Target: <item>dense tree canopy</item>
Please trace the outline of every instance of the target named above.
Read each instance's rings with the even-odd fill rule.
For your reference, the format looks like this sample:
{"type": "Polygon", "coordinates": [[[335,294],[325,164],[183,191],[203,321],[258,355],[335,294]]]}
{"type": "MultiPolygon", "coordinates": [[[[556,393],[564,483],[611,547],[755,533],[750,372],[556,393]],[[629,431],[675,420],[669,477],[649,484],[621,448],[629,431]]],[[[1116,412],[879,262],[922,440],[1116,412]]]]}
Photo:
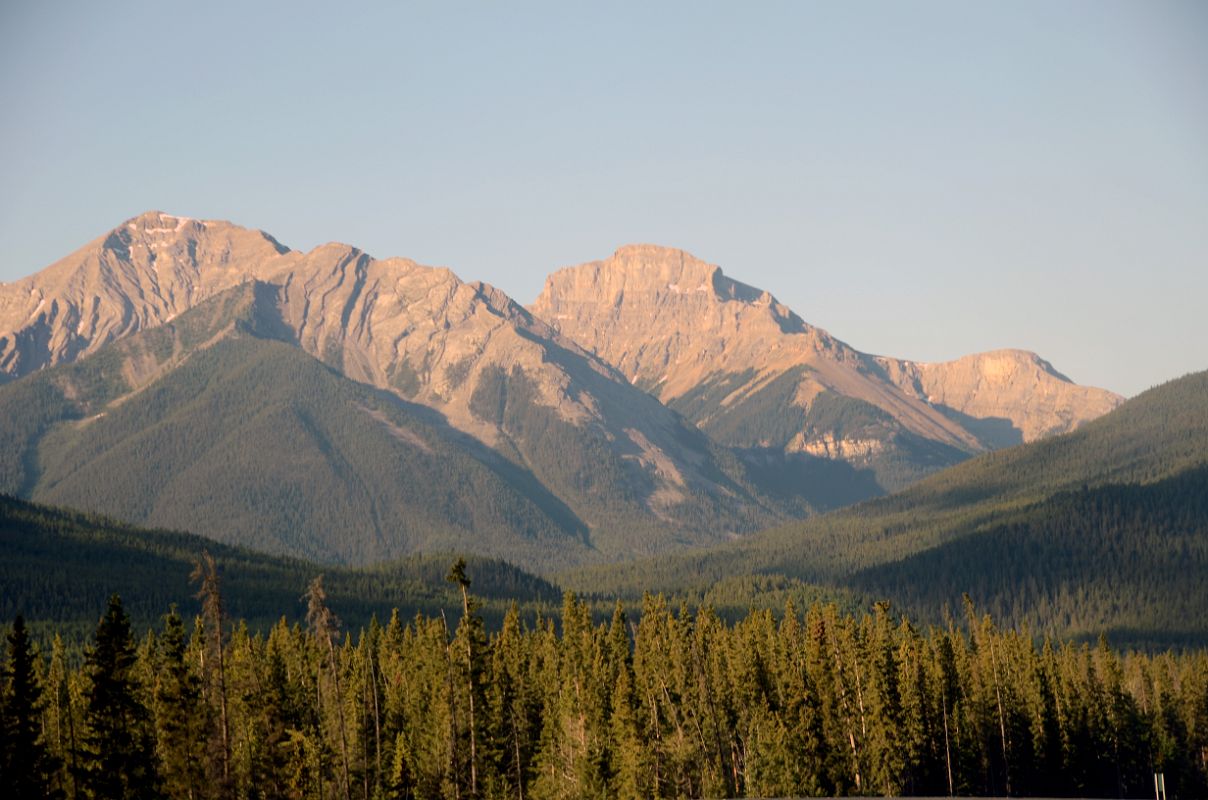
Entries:
{"type": "MultiPolygon", "coordinates": [[[[452,627],[443,615],[373,622],[354,636],[343,630],[319,580],[308,591],[309,625],[280,623],[262,635],[213,613],[198,617],[189,636],[176,611],[137,645],[119,601],[113,598],[78,669],[57,645],[47,666],[38,654],[30,657],[45,686],[46,702],[16,703],[18,667],[5,672],[5,716],[44,732],[47,768],[39,786],[76,797],[466,798],[686,797],[828,795],[1020,795],[1130,797],[1152,789],[1152,771],[1164,771],[1171,797],[1204,796],[1208,781],[1208,653],[1120,653],[1109,646],[1038,640],[1026,631],[1002,631],[968,605],[958,621],[921,631],[882,602],[863,615],[847,615],[828,605],[753,612],[730,624],[705,607],[694,613],[649,595],[632,615],[618,604],[607,621],[594,617],[589,606],[568,592],[559,616],[526,624],[515,609],[490,630],[479,617],[464,563],[457,563],[448,578],[464,591],[461,621],[452,627]]],[[[10,645],[13,664],[24,658],[19,645],[10,645]]]]}

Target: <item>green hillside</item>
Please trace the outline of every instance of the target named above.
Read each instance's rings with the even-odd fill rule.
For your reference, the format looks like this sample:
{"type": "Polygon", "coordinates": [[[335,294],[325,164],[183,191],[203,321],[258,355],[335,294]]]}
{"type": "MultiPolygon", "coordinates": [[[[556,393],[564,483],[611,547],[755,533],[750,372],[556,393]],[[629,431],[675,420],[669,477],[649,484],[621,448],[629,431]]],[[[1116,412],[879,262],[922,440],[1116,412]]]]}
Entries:
{"type": "MultiPolygon", "coordinates": [[[[669,490],[656,486],[639,447],[620,444],[629,434],[606,426],[572,425],[543,403],[530,377],[522,369],[488,369],[471,396],[472,413],[502,433],[496,450],[451,427],[438,412],[352,380],[300,349],[280,315],[276,287],[251,282],[217,296],[162,326],[121,339],[88,357],[0,386],[0,491],[35,501],[96,512],[141,526],[188,530],[223,542],[327,563],[370,564],[418,552],[463,551],[512,559],[541,571],[650,554],[760,529],[785,519],[800,499],[763,496],[753,488],[741,461],[700,432],[610,376],[569,363],[591,396],[620,408],[631,395],[664,413],[668,443],[698,476],[669,490]]],[[[571,360],[582,357],[550,345],[548,358],[571,360]]]]}
{"type": "MultiPolygon", "coordinates": [[[[406,617],[418,613],[460,612],[460,595],[444,579],[454,556],[433,553],[360,569],[324,566],[301,560],[265,555],[243,548],[226,546],[195,535],[161,530],[143,530],[100,517],[47,507],[0,495],[0,619],[11,619],[18,613],[41,625],[84,633],[91,630],[112,593],[120,593],[127,610],[139,624],[156,624],[170,604],[177,603],[187,617],[197,612],[196,589],[188,580],[195,559],[207,550],[219,564],[228,614],[261,629],[272,625],[283,615],[292,620],[304,619],[305,604],[301,597],[312,578],[322,573],[332,606],[352,629],[366,623],[374,615],[385,621],[395,607],[406,617]]],[[[475,593],[485,601],[484,613],[497,621],[513,599],[534,608],[558,604],[562,592],[555,586],[502,561],[471,557],[468,563],[475,593]]]]}
{"type": "Polygon", "coordinates": [[[1196,373],[1145,392],[1110,414],[1067,435],[982,456],[932,476],[905,491],[815,519],[783,526],[727,546],[628,564],[577,571],[562,576],[566,585],[587,591],[636,596],[645,590],[696,591],[737,574],[778,576],[889,599],[932,621],[958,607],[965,592],[1008,624],[1027,622],[1039,629],[1089,634],[1108,629],[1130,639],[1208,640],[1208,457],[1208,373],[1196,373]]]}
{"type": "Polygon", "coordinates": [[[467,549],[543,565],[570,564],[590,556],[585,526],[528,472],[451,432],[428,411],[408,406],[391,395],[345,379],[278,336],[271,305],[250,284],[223,295],[166,326],[138,334],[77,363],[42,372],[0,388],[0,491],[112,516],[134,524],[192,531],[223,542],[333,563],[373,563],[415,552],[467,549]]]}

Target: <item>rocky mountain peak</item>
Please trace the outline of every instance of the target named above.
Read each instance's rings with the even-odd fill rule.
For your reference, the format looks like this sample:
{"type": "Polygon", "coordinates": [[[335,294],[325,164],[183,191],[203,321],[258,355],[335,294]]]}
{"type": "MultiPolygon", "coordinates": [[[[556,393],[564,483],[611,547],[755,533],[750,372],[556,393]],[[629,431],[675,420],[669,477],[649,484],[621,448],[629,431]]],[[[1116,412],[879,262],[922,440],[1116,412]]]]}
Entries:
{"type": "Polygon", "coordinates": [[[250,279],[274,273],[298,256],[261,231],[245,229],[227,222],[194,219],[151,210],[125,222],[34,275],[0,287],[0,376],[11,378],[86,355],[123,336],[165,322],[208,297],[250,279]]]}
{"type": "Polygon", "coordinates": [[[618,249],[610,258],[560,270],[551,275],[531,311],[727,444],[740,447],[782,447],[787,451],[858,461],[885,457],[892,450],[921,452],[917,439],[944,447],[940,461],[958,459],[964,454],[1070,429],[1114,407],[1120,399],[1109,393],[1074,385],[1037,355],[1018,350],[981,354],[938,366],[864,355],[807,323],[767,292],[730,279],[719,268],[680,250],[649,245],[630,245],[618,249]]]}
{"type": "Polygon", "coordinates": [[[535,309],[554,302],[569,303],[592,301],[601,296],[614,304],[621,299],[641,297],[650,302],[700,305],[736,301],[770,306],[779,304],[768,293],[743,284],[725,275],[719,266],[701,260],[684,250],[652,244],[630,244],[618,248],[610,258],[559,270],[548,277],[542,295],[534,305],[535,309]]]}

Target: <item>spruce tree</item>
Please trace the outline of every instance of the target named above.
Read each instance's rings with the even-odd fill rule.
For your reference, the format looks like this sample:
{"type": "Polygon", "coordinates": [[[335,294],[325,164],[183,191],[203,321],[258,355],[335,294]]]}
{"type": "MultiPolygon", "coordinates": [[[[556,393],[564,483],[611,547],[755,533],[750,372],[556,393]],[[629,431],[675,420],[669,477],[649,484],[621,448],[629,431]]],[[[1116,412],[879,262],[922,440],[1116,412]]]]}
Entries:
{"type": "Polygon", "coordinates": [[[7,688],[3,712],[3,741],[0,750],[3,760],[0,770],[0,777],[6,789],[6,796],[16,798],[34,798],[56,796],[51,787],[51,778],[59,766],[49,752],[41,734],[42,689],[34,668],[35,657],[22,616],[18,615],[7,638],[8,644],[7,688]]]}
{"type": "Polygon", "coordinates": [[[174,605],[166,618],[162,640],[162,664],[155,691],[156,715],[159,747],[165,789],[169,796],[192,799],[206,794],[203,790],[205,783],[204,755],[206,730],[206,714],[202,699],[200,679],[191,671],[185,659],[187,646],[182,621],[174,605]]]}
{"type": "Polygon", "coordinates": [[[119,596],[113,595],[95,633],[94,643],[85,654],[86,673],[90,683],[86,696],[85,728],[82,751],[78,760],[80,767],[79,785],[87,797],[108,800],[122,800],[126,798],[152,798],[160,796],[150,715],[138,698],[133,672],[135,665],[135,647],[131,634],[129,619],[124,610],[119,596]]]}

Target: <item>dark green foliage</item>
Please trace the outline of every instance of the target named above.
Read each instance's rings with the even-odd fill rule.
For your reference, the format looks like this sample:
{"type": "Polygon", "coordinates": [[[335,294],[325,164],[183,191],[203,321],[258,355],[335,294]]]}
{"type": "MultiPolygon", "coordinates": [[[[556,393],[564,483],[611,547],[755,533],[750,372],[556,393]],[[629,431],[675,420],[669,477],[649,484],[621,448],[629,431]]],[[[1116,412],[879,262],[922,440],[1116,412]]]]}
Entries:
{"type": "MultiPolygon", "coordinates": [[[[417,616],[407,625],[394,613],[384,629],[373,622],[357,636],[341,633],[320,581],[311,582],[309,629],[279,623],[265,636],[250,636],[240,623],[230,627],[227,647],[231,726],[229,787],[196,777],[200,766],[185,757],[204,734],[216,700],[197,697],[208,659],[200,628],[188,643],[176,613],[168,615],[162,638],[135,649],[119,601],[113,600],[82,668],[64,679],[87,690],[67,702],[87,720],[91,747],[81,785],[96,797],[157,797],[151,776],[163,774],[165,793],[175,797],[480,797],[485,798],[905,795],[1144,796],[1154,770],[1165,771],[1171,797],[1201,797],[1208,788],[1208,658],[1203,651],[1149,655],[1051,640],[1039,643],[1027,632],[1001,631],[967,604],[964,625],[918,630],[883,603],[857,616],[815,603],[802,614],[790,603],[778,614],[757,610],[729,625],[707,608],[671,610],[663,596],[645,596],[636,625],[618,603],[607,621],[596,621],[589,606],[568,592],[557,620],[525,624],[514,608],[491,634],[476,613],[466,564],[449,573],[461,596],[463,618],[453,633],[442,617],[417,616]],[[95,748],[102,728],[112,736],[103,754],[95,748]]],[[[38,788],[65,783],[59,775],[47,774],[38,788]]],[[[41,705],[33,713],[48,720],[52,709],[41,705]]]]}
{"type": "Polygon", "coordinates": [[[899,561],[861,571],[852,577],[853,587],[867,594],[891,597],[929,618],[940,618],[945,608],[956,608],[966,593],[997,618],[1038,630],[1093,637],[1106,628],[1113,638],[1144,644],[1150,635],[1158,641],[1202,641],[1208,610],[1208,465],[1150,484],[1115,484],[1063,493],[1010,515],[965,537],[899,561]]]}
{"type": "Polygon", "coordinates": [[[154,693],[154,707],[158,746],[164,790],[169,797],[197,797],[205,783],[205,743],[209,728],[208,710],[203,704],[201,680],[191,670],[182,620],[174,607],[165,619],[163,633],[160,639],[160,662],[154,693]]]}
{"type": "MultiPolygon", "coordinates": [[[[94,516],[54,509],[0,496],[0,614],[11,616],[23,610],[29,620],[70,625],[70,638],[79,641],[90,631],[113,586],[121,586],[125,606],[141,629],[158,624],[162,609],[179,600],[188,619],[201,610],[188,583],[195,560],[207,549],[223,566],[223,593],[228,612],[266,630],[283,615],[296,620],[305,614],[297,589],[320,569],[311,563],[224,546],[195,535],[164,531],[145,531],[94,516]]],[[[385,616],[392,607],[434,613],[443,608],[459,614],[462,599],[443,584],[449,560],[445,555],[427,555],[360,569],[326,568],[327,589],[351,624],[367,624],[372,615],[385,616]]],[[[495,621],[501,619],[511,598],[555,605],[562,592],[554,585],[504,562],[470,556],[479,596],[485,599],[484,615],[495,621]]]]}
{"type": "Polygon", "coordinates": [[[83,745],[79,757],[80,770],[79,783],[88,797],[108,800],[120,798],[150,798],[160,796],[153,721],[141,698],[144,689],[136,677],[136,655],[129,622],[118,596],[113,595],[98,625],[92,646],[85,653],[85,669],[88,683],[84,721],[83,745]]]}
{"type": "Polygon", "coordinates": [[[0,784],[6,788],[6,796],[17,798],[57,797],[52,778],[60,766],[49,752],[41,730],[41,719],[44,709],[43,690],[35,669],[36,658],[23,617],[18,614],[7,637],[8,651],[7,665],[1,674],[4,679],[0,683],[0,784]]]}

